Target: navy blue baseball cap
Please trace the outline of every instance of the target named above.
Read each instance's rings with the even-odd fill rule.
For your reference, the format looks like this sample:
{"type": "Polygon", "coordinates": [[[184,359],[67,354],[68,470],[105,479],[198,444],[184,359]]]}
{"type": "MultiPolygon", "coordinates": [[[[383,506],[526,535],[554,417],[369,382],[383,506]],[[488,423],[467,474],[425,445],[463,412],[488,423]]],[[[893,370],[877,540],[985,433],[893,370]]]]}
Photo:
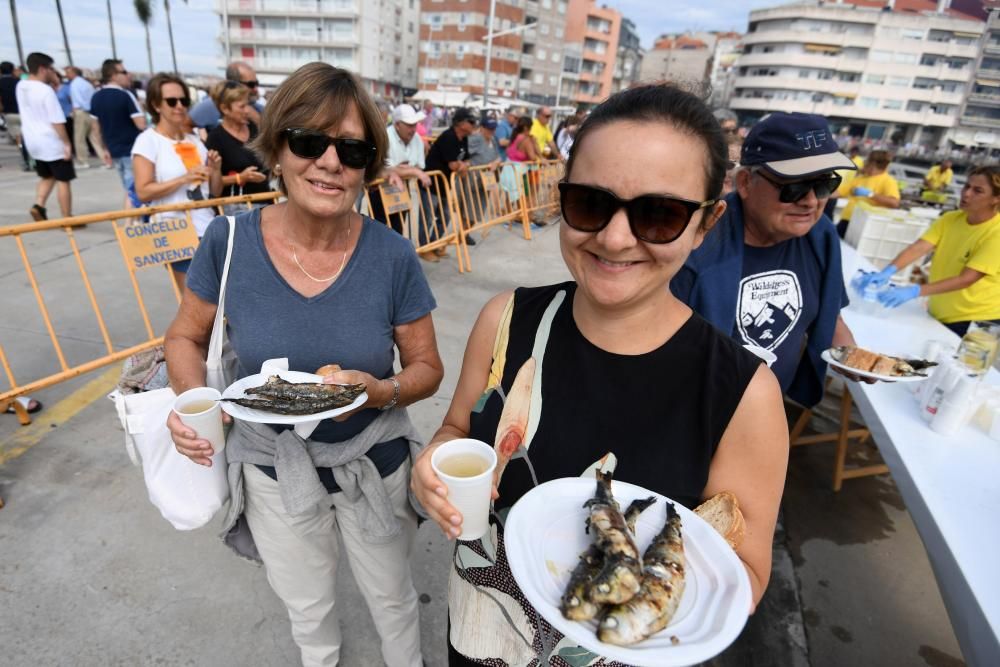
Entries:
{"type": "Polygon", "coordinates": [[[856,170],[856,165],[839,150],[825,117],[813,114],[774,112],[755,124],[750,130],[742,146],[741,166],[761,166],[778,176],[793,178],[806,177],[839,170],[856,170]]]}
{"type": "Polygon", "coordinates": [[[497,121],[491,118],[488,118],[482,121],[482,128],[489,130],[495,130],[497,127],[497,121]]]}

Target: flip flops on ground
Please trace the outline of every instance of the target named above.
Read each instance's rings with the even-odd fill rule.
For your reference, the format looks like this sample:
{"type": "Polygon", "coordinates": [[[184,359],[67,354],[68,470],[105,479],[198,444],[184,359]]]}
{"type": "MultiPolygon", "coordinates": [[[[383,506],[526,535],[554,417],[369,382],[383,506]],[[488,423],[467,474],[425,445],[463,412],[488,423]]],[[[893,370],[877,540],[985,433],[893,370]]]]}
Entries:
{"type": "MultiPolygon", "coordinates": [[[[41,402],[29,397],[19,397],[15,399],[19,403],[24,406],[29,414],[35,414],[43,408],[43,404],[41,402]]],[[[15,414],[15,407],[11,405],[7,408],[6,413],[15,414]]]]}

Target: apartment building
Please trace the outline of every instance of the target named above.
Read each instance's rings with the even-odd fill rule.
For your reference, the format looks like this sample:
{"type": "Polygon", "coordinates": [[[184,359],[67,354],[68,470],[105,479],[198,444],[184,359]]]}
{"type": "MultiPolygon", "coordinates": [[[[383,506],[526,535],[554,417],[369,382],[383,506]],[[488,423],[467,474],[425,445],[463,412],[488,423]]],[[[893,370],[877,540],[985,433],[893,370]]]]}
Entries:
{"type": "MultiPolygon", "coordinates": [[[[485,84],[487,41],[490,0],[420,0],[419,58],[418,87],[422,90],[439,90],[482,94],[485,84]]],[[[522,68],[523,30],[494,37],[490,72],[490,95],[497,98],[516,98],[521,81],[522,68]]],[[[496,0],[493,32],[502,32],[525,25],[525,0],[496,0]]]]}
{"type": "Polygon", "coordinates": [[[743,51],[742,39],[743,35],[735,32],[721,32],[716,35],[715,45],[709,67],[710,103],[715,107],[728,108],[729,99],[732,95],[735,76],[735,65],[743,51]]]}
{"type": "Polygon", "coordinates": [[[979,55],[976,60],[974,73],[961,112],[959,126],[950,133],[949,138],[954,145],[970,148],[993,160],[1000,155],[1000,11],[994,11],[990,16],[980,43],[979,55]]]}
{"type": "Polygon", "coordinates": [[[606,6],[598,6],[595,0],[569,0],[565,36],[567,42],[581,45],[579,76],[569,97],[576,106],[588,108],[600,103],[614,92],[614,77],[622,19],[621,13],[606,6]]]}
{"type": "Polygon", "coordinates": [[[612,92],[618,92],[629,88],[641,79],[641,68],[645,52],[641,47],[640,39],[634,22],[627,17],[623,17],[620,26],[617,54],[612,82],[612,92]]]}
{"type": "Polygon", "coordinates": [[[644,81],[666,81],[690,84],[704,84],[708,78],[709,66],[713,53],[714,43],[714,34],[695,35],[691,34],[679,34],[677,35],[662,35],[643,59],[641,77],[644,81]]]}
{"type": "Polygon", "coordinates": [[[321,61],[350,70],[361,77],[374,95],[395,101],[417,85],[419,9],[419,0],[217,0],[216,10],[223,19],[223,44],[228,30],[229,53],[225,55],[225,61],[242,60],[254,66],[261,84],[273,86],[278,84],[297,68],[309,62],[321,61]]]}
{"type": "Polygon", "coordinates": [[[950,130],[958,125],[965,89],[974,76],[979,40],[985,24],[976,16],[958,11],[947,2],[889,1],[884,6],[858,5],[848,2],[805,3],[757,10],[750,13],[748,32],[743,38],[743,51],[735,64],[736,76],[728,106],[750,120],[772,111],[796,111],[821,114],[829,118],[835,131],[866,139],[936,147],[943,144],[950,130]]]}
{"type": "Polygon", "coordinates": [[[522,0],[525,15],[524,22],[533,26],[523,31],[520,77],[516,96],[533,103],[551,105],[560,97],[558,90],[562,83],[565,54],[568,0],[522,0]]]}

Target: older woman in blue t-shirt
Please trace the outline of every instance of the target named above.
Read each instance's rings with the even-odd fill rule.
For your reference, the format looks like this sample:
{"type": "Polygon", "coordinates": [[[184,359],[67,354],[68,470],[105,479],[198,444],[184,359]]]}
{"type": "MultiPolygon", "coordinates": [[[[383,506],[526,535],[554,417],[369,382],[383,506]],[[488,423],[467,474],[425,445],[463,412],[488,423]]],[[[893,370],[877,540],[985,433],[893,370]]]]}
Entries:
{"type": "MultiPolygon", "coordinates": [[[[411,244],[385,226],[355,212],[353,206],[365,182],[375,179],[388,147],[385,128],[374,102],[350,73],[318,62],[300,68],[277,89],[253,146],[275,176],[288,201],[240,215],[236,229],[225,304],[229,338],[238,356],[241,375],[256,373],[267,358],[288,357],[290,369],[312,372],[332,362],[344,368],[323,378],[330,383],[365,383],[368,402],[345,419],[323,422],[305,442],[287,427],[235,422],[226,446],[233,503],[227,522],[227,542],[240,552],[263,560],[271,587],[286,605],[304,664],[337,664],[341,640],[334,595],[339,536],[380,635],[384,662],[391,667],[421,665],[417,598],[407,561],[417,521],[406,494],[411,448],[416,442],[415,430],[401,407],[432,395],[443,377],[430,312],[436,305],[411,244]],[[333,452],[353,451],[360,443],[371,443],[358,459],[323,468],[333,452]],[[305,469],[290,467],[285,453],[305,454],[305,469]],[[394,351],[398,350],[402,370],[394,371],[394,351]]],[[[218,301],[229,227],[221,217],[211,224],[193,261],[179,312],[167,334],[165,345],[172,388],[178,392],[205,384],[205,358],[218,301]]],[[[172,415],[168,422],[177,450],[199,464],[210,465],[211,446],[172,415]]]]}

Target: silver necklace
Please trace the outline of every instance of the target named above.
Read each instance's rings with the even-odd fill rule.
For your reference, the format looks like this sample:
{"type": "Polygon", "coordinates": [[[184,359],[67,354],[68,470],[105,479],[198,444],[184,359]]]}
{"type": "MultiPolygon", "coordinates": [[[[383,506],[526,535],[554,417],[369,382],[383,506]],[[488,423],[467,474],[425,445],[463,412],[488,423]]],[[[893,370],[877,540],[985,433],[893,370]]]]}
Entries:
{"type": "MultiPolygon", "coordinates": [[[[328,278],[318,278],[309,273],[303,266],[297,256],[295,247],[290,241],[288,243],[292,252],[293,260],[296,265],[305,276],[311,280],[318,283],[327,283],[336,280],[342,272],[346,264],[346,259],[349,249],[351,222],[349,217],[346,239],[346,244],[341,263],[339,268],[336,273],[328,278]]],[[[282,228],[285,230],[284,221],[287,209],[283,211],[282,228]]]]}

